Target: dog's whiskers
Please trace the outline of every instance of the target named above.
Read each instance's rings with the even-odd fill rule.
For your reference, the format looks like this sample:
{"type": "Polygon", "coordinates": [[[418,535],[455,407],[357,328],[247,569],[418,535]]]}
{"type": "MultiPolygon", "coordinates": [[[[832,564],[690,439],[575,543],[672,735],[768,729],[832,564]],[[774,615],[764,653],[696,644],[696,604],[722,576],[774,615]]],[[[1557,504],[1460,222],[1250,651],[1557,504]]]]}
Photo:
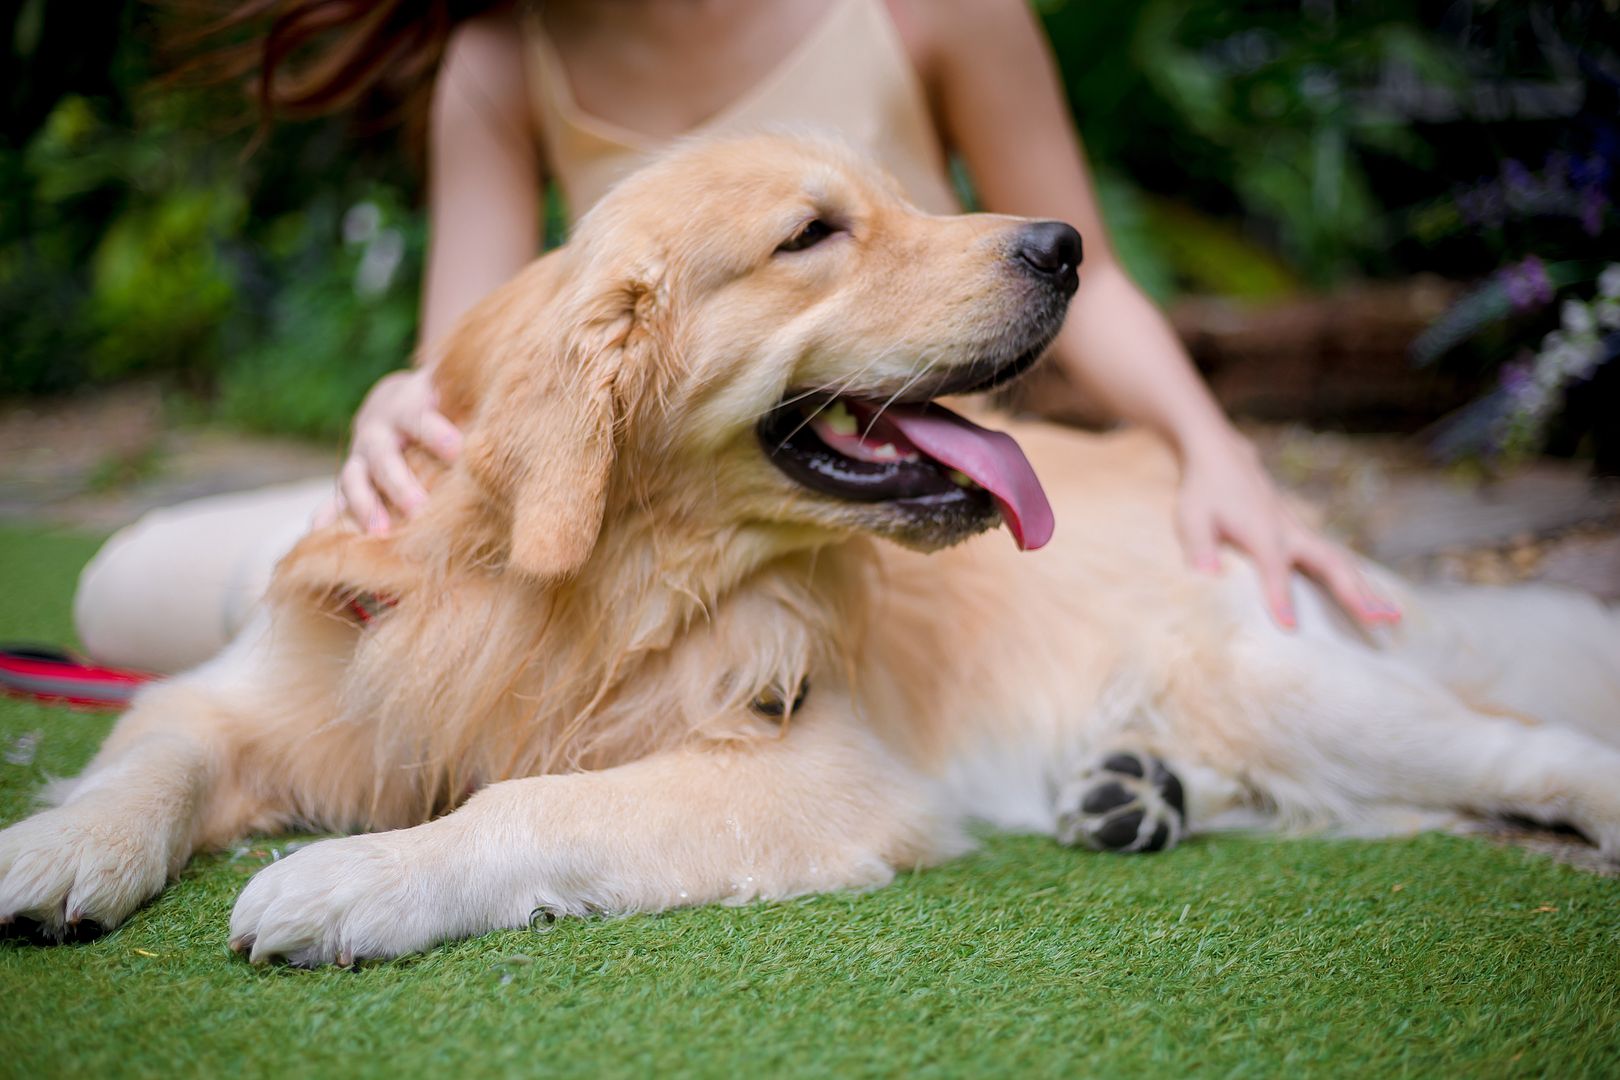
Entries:
{"type": "Polygon", "coordinates": [[[785,405],[818,394],[829,394],[828,398],[814,410],[802,418],[799,424],[786,434],[772,452],[780,452],[791,439],[817,417],[854,383],[875,366],[898,350],[892,349],[877,353],[863,366],[834,384],[830,383],[805,392],[774,407],[772,411],[785,405]]]}
{"type": "Polygon", "coordinates": [[[806,389],[800,393],[784,399],[753,417],[756,421],[773,412],[806,399],[825,394],[835,398],[843,393],[850,385],[888,355],[886,351],[874,356],[858,370],[839,379],[806,389]]]}
{"type": "Polygon", "coordinates": [[[925,354],[919,357],[914,365],[914,369],[905,383],[880,406],[869,420],[861,436],[863,440],[869,436],[873,428],[886,410],[891,406],[926,374],[932,363],[932,358],[925,354]]]}

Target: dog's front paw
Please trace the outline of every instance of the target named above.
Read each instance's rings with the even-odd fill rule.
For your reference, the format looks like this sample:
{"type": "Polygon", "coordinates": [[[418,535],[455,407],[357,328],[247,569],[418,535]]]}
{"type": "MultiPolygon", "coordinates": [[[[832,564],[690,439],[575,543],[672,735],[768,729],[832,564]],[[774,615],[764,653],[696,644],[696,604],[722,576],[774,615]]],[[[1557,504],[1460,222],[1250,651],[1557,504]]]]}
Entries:
{"type": "Polygon", "coordinates": [[[40,813],[0,832],[0,923],[14,933],[22,931],[43,942],[90,937],[115,927],[145,901],[160,892],[169,875],[170,854],[161,832],[144,823],[85,804],[70,804],[40,813]]]}
{"type": "Polygon", "coordinates": [[[442,863],[442,847],[420,837],[421,828],[315,842],[262,870],[250,881],[236,903],[230,922],[230,946],[259,964],[279,960],[298,966],[312,967],[328,963],[349,964],[362,959],[395,957],[488,927],[472,926],[466,898],[477,892],[475,883],[453,881],[454,873],[442,863]]]}
{"type": "Polygon", "coordinates": [[[1059,792],[1057,807],[1057,837],[1065,845],[1083,844],[1098,850],[1127,853],[1161,851],[1176,846],[1185,831],[1185,798],[1180,780],[1158,758],[1145,753],[1115,752],[1102,757],[1059,792]]]}

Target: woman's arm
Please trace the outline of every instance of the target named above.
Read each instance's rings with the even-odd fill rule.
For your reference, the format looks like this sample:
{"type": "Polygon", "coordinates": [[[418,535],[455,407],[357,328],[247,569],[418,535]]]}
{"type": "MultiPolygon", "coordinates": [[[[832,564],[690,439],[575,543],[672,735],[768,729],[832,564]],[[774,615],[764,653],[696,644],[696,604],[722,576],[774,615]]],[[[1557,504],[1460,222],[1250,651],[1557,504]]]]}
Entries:
{"type": "Polygon", "coordinates": [[[1128,277],[1110,246],[1048,44],[1026,0],[947,0],[908,6],[929,61],[924,74],[950,144],[961,153],[988,210],[1069,220],[1085,237],[1085,259],[1080,286],[1053,354],[1088,393],[1121,418],[1154,427],[1170,442],[1182,460],[1183,480],[1177,522],[1188,558],[1200,569],[1218,570],[1217,546],[1223,539],[1247,551],[1258,567],[1271,611],[1283,626],[1294,622],[1287,584],[1296,566],[1322,581],[1345,608],[1367,622],[1394,618],[1394,609],[1372,591],[1346,553],[1290,515],[1249,445],[1227,421],[1164,317],[1128,277]]]}
{"type": "Polygon", "coordinates": [[[428,188],[430,233],[415,368],[387,375],[372,388],[356,415],[349,454],[339,474],[340,499],[346,512],[370,532],[387,532],[391,512],[410,516],[427,496],[405,462],[404,447],[415,441],[450,461],[460,449],[460,433],[438,410],[431,375],[439,357],[438,343],[464,312],[532,260],[540,246],[543,176],[525,79],[521,31],[514,11],[500,10],[467,20],[453,32],[435,82],[428,128],[428,188]]]}

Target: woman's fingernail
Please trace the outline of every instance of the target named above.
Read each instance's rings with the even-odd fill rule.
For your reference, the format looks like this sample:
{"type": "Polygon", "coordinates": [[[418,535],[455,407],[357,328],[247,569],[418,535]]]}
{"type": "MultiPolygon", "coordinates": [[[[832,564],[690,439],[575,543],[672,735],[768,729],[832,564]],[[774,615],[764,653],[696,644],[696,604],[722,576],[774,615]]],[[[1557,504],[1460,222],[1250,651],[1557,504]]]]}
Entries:
{"type": "Polygon", "coordinates": [[[1218,574],[1220,570],[1220,564],[1218,558],[1213,555],[1200,555],[1195,561],[1195,568],[1201,572],[1213,574],[1218,574]]]}
{"type": "Polygon", "coordinates": [[[1286,607],[1281,609],[1277,613],[1277,618],[1280,625],[1289,630],[1296,628],[1296,616],[1292,607],[1286,607]]]}
{"type": "Polygon", "coordinates": [[[368,524],[368,531],[374,535],[383,536],[387,534],[389,526],[388,518],[381,510],[373,512],[368,524]]]}

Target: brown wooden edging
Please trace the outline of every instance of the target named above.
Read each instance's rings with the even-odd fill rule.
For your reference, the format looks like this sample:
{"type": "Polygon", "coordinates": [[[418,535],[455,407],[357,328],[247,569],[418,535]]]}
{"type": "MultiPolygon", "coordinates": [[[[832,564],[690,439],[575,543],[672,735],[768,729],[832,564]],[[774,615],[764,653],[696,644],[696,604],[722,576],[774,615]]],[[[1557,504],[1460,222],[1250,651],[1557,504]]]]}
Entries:
{"type": "MultiPolygon", "coordinates": [[[[1395,283],[1368,283],[1340,289],[1329,295],[1299,297],[1258,307],[1214,297],[1185,298],[1172,306],[1169,317],[1224,407],[1235,416],[1271,420],[1292,420],[1350,430],[1415,430],[1470,400],[1481,389],[1481,381],[1443,368],[1418,369],[1407,354],[1410,343],[1459,293],[1458,285],[1430,277],[1395,283]]],[[[1038,369],[1018,387],[1014,401],[1020,407],[1058,420],[1093,425],[1103,419],[1085,396],[1055,366],[1038,369]]]]}

